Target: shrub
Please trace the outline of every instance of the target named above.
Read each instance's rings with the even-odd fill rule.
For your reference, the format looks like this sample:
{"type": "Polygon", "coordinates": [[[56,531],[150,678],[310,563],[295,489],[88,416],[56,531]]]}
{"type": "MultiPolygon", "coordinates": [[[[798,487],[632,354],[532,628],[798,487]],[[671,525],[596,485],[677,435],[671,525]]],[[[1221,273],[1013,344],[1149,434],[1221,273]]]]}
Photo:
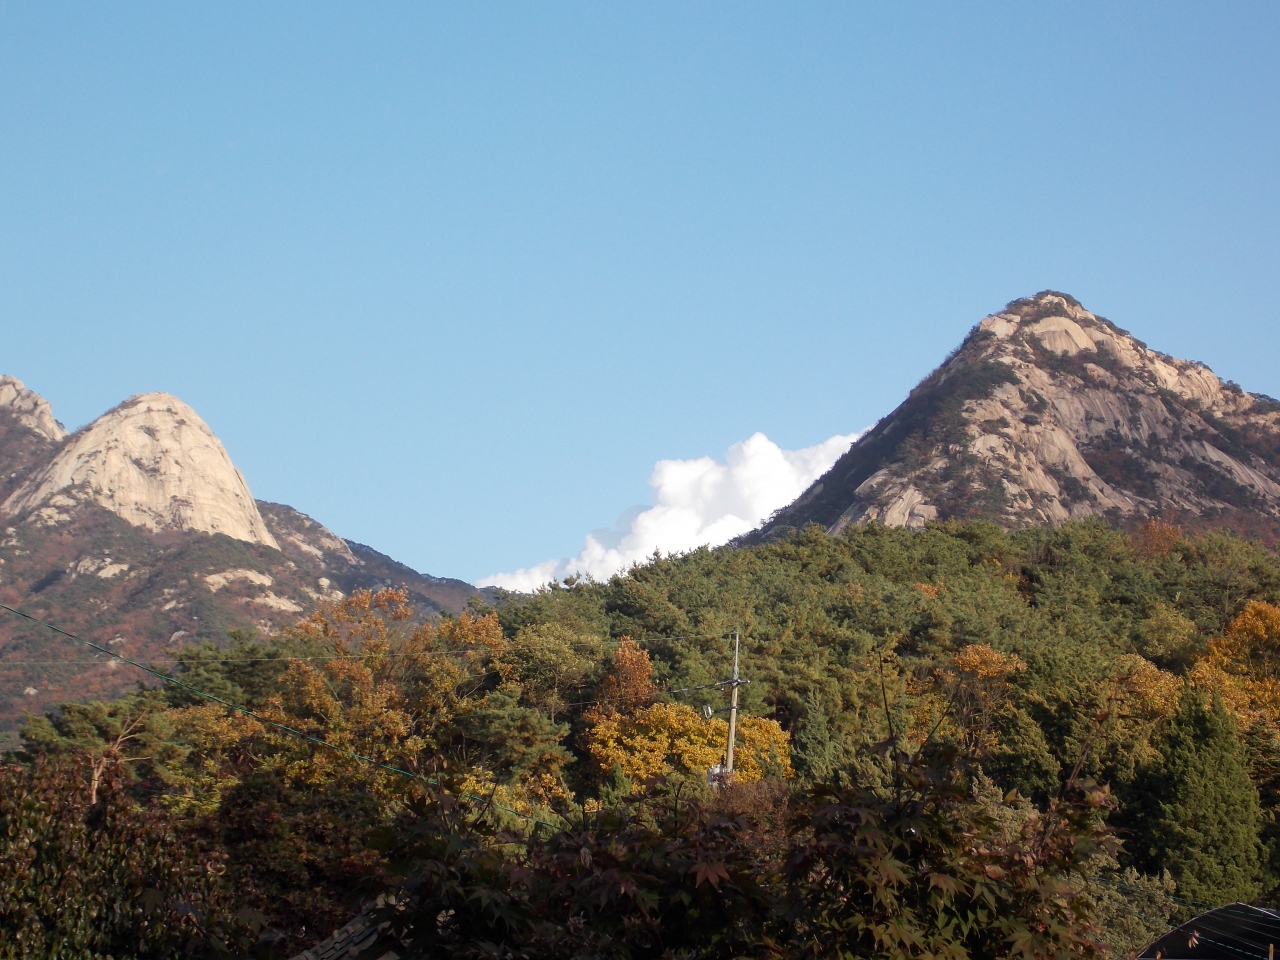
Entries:
{"type": "Polygon", "coordinates": [[[226,937],[230,900],[222,881],[226,858],[215,850],[204,850],[177,831],[169,814],[157,805],[138,807],[126,793],[120,764],[72,757],[53,760],[41,758],[32,766],[0,765],[0,958],[35,958],[172,957],[216,948],[226,937]]]}

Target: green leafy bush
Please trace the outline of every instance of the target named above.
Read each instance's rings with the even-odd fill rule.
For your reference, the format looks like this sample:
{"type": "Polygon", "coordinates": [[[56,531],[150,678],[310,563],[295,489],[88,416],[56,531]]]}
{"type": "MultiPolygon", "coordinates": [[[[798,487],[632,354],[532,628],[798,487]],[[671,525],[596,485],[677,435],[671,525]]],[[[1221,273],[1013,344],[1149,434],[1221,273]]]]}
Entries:
{"type": "Polygon", "coordinates": [[[474,810],[439,788],[427,788],[409,803],[409,815],[380,837],[405,880],[389,889],[376,918],[387,924],[387,938],[414,955],[461,958],[492,956],[610,958],[852,957],[915,958],[1089,957],[1101,950],[1089,917],[1092,903],[1081,880],[1091,859],[1116,847],[1101,819],[1111,803],[1106,791],[1085,783],[1041,814],[1013,802],[981,797],[952,751],[939,751],[930,763],[884,744],[885,765],[808,789],[793,797],[788,832],[776,845],[767,841],[768,819],[726,811],[721,801],[682,800],[660,785],[613,808],[601,810],[542,839],[496,834],[474,810]]]}
{"type": "Polygon", "coordinates": [[[232,895],[222,880],[227,861],[220,852],[202,849],[160,806],[138,806],[127,794],[119,764],[96,764],[84,757],[53,760],[40,759],[32,766],[0,765],[0,957],[26,960],[173,957],[224,944],[229,930],[241,931],[243,922],[229,928],[232,895]]]}

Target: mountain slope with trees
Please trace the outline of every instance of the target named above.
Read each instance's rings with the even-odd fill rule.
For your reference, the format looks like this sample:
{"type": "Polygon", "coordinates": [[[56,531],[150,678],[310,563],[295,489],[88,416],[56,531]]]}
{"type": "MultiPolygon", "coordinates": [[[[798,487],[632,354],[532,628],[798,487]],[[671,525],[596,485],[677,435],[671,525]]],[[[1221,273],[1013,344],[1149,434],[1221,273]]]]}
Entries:
{"type": "MultiPolygon", "coordinates": [[[[73,435],[57,423],[47,402],[11,377],[2,377],[0,389],[0,600],[136,659],[171,660],[186,640],[224,641],[230,630],[276,631],[319,603],[364,588],[406,587],[422,617],[462,609],[477,589],[459,580],[426,576],[369,548],[345,541],[294,508],[255,500],[217,438],[188,406],[162,393],[134,398],[73,435]]],[[[0,617],[0,742],[12,735],[25,712],[44,710],[69,697],[106,697],[126,692],[135,680],[103,657],[52,638],[45,630],[7,615],[0,617]]]]}
{"type": "MultiPolygon", "coordinates": [[[[406,880],[414,891],[384,918],[392,935],[437,955],[474,956],[485,947],[470,930],[528,955],[653,956],[681,944],[698,956],[731,955],[747,940],[817,957],[843,936],[897,958],[922,955],[911,943],[964,944],[972,956],[1042,956],[1123,955],[1205,905],[1244,895],[1272,903],[1280,896],[1280,705],[1273,664],[1280,661],[1280,560],[1270,549],[1222,531],[1189,535],[1158,521],[1127,534],[1096,520],[1007,532],[987,522],[937,524],[921,531],[858,524],[833,537],[815,526],[779,542],[658,559],[602,584],[583,580],[530,595],[507,595],[436,624],[414,619],[402,593],[355,594],[271,636],[184,647],[179,674],[186,684],[253,711],[248,717],[179,688],[151,688],[112,702],[67,705],[25,727],[23,749],[5,777],[78,777],[88,790],[100,768],[136,807],[203,841],[202,854],[225,864],[225,887],[193,893],[246,950],[303,949],[406,880]],[[708,787],[705,769],[722,757],[724,734],[722,690],[735,629],[743,634],[741,777],[728,793],[708,787]],[[901,943],[844,911],[855,887],[872,897],[856,916],[907,919],[901,943]],[[701,898],[719,885],[740,908],[713,915],[701,898]],[[1003,857],[1042,865],[1031,888],[1003,857]],[[965,940],[964,924],[1004,931],[998,940],[965,940]],[[888,847],[853,828],[871,822],[888,847]],[[992,913],[969,914],[989,893],[992,913]]],[[[170,936],[211,936],[180,924],[170,936]]]]}

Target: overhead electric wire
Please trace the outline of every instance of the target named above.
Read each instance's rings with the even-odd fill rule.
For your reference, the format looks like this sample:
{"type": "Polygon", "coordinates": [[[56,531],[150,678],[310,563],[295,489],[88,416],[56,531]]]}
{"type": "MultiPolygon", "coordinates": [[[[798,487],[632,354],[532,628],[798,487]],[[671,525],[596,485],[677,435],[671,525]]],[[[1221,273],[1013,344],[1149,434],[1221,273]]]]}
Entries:
{"type": "Polygon", "coordinates": [[[579,706],[586,706],[604,703],[655,700],[662,696],[679,696],[687,693],[726,686],[727,682],[722,681],[714,683],[683,688],[657,690],[649,694],[603,698],[594,700],[573,702],[564,704],[564,708],[579,706]]]}
{"type": "MultiPolygon", "coordinates": [[[[1166,898],[1198,908],[1217,909],[1222,905],[1177,896],[1176,894],[1162,893],[1166,898]]],[[[1115,880],[1104,879],[1098,876],[1094,881],[1150,895],[1151,891],[1145,888],[1115,880]]]]}
{"type": "MultiPolygon", "coordinates": [[[[434,781],[375,759],[327,742],[295,728],[263,716],[248,708],[200,690],[182,681],[71,633],[57,626],[0,602],[0,608],[19,617],[49,629],[67,638],[129,665],[205,699],[222,705],[241,714],[314,744],[359,761],[414,780],[419,780],[435,785],[434,781]]],[[[484,803],[528,821],[544,825],[555,830],[555,825],[493,802],[491,798],[480,797],[472,794],[463,794],[466,798],[484,803]]]]}
{"type": "MultiPolygon", "coordinates": [[[[647,642],[658,640],[677,640],[700,639],[725,639],[731,636],[731,631],[715,634],[689,635],[654,635],[646,637],[630,637],[638,643],[647,642]]],[[[619,642],[621,638],[617,641],[610,642],[619,642]]]]}
{"type": "Polygon", "coordinates": [[[571,641],[559,641],[563,646],[578,647],[615,646],[621,643],[623,639],[629,639],[638,644],[643,644],[658,641],[665,641],[703,639],[725,639],[727,634],[685,635],[655,635],[644,637],[635,637],[624,633],[621,637],[571,641]]]}

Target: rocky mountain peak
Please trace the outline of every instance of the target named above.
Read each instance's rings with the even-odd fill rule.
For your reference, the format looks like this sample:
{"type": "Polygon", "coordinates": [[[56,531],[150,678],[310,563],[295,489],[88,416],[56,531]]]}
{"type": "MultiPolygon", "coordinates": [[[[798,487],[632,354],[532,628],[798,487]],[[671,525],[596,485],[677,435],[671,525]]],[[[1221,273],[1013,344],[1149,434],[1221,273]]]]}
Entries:
{"type": "MultiPolygon", "coordinates": [[[[463,581],[424,575],[370,548],[342,539],[312,518],[286,505],[256,501],[216,436],[188,404],[164,392],[135,396],[69,437],[55,422],[46,403],[10,377],[0,382],[0,589],[6,604],[39,610],[48,621],[140,660],[169,657],[185,643],[224,643],[231,628],[271,633],[310,610],[356,591],[403,587],[421,616],[465,609],[478,592],[463,581]]],[[[132,671],[114,671],[115,663],[75,656],[63,639],[14,617],[0,619],[0,747],[29,713],[51,709],[61,702],[113,697],[137,686],[132,671]]]]}
{"type": "Polygon", "coordinates": [[[0,376],[0,410],[9,413],[19,424],[48,440],[56,442],[62,440],[67,434],[66,429],[54,418],[50,404],[41,396],[26,388],[22,382],[11,376],[0,376]]]}
{"type": "Polygon", "coordinates": [[[240,472],[234,466],[221,442],[191,407],[166,392],[136,395],[68,438],[53,458],[28,477],[0,506],[1,513],[53,526],[67,519],[77,503],[88,500],[96,503],[133,524],[153,531],[176,530],[221,533],[238,540],[277,547],[240,472]]]}
{"type": "Polygon", "coordinates": [[[1207,366],[1161,354],[1065,294],[1047,290],[983,319],[953,354],[791,506],[783,510],[752,538],[771,537],[814,521],[837,533],[849,524],[873,521],[912,528],[945,518],[988,518],[1008,527],[1088,516],[1280,517],[1280,403],[1219,379],[1207,366]]]}

